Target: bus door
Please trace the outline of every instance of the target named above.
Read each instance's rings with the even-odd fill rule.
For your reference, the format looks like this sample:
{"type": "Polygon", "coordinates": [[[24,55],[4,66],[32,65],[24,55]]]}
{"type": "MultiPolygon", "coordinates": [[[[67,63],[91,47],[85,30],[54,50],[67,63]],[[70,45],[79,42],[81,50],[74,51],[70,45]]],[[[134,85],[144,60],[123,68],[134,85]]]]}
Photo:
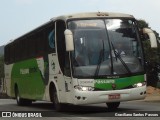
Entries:
{"type": "Polygon", "coordinates": [[[65,91],[67,103],[72,103],[73,98],[72,100],[73,96],[72,98],[72,93],[73,89],[72,91],[73,85],[71,74],[70,62],[69,57],[69,52],[66,52],[65,55],[65,63],[64,70],[65,84],[65,91]]]}
{"type": "Polygon", "coordinates": [[[57,65],[58,69],[58,76],[57,80],[58,84],[59,94],[60,102],[64,102],[62,103],[68,102],[68,98],[70,98],[71,84],[71,78],[69,74],[70,72],[70,68],[68,62],[69,64],[69,53],[67,52],[66,51],[65,39],[64,32],[66,29],[66,25],[64,21],[62,20],[57,20],[56,23],[56,41],[57,53],[58,61],[57,65]]]}

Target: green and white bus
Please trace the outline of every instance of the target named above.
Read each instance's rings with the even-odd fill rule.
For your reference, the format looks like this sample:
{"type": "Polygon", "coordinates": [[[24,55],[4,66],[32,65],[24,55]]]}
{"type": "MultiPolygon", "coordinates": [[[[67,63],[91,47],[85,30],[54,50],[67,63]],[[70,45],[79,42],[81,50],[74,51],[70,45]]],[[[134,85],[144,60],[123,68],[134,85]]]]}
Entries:
{"type": "MultiPolygon", "coordinates": [[[[78,105],[83,104],[106,103],[109,109],[114,109],[119,106],[120,102],[133,100],[144,99],[146,92],[145,69],[144,56],[141,41],[141,35],[137,25],[136,19],[131,15],[118,13],[98,12],[94,12],[92,13],[83,13],[61,16],[52,19],[45,24],[25,34],[9,43],[5,47],[5,77],[8,97],[9,96],[16,99],[18,105],[27,105],[32,103],[32,101],[40,100],[53,102],[57,111],[61,111],[64,104],[71,104],[78,105]]],[[[143,34],[147,33],[151,41],[151,47],[156,47],[156,39],[152,30],[148,29],[143,29],[143,34]]]]}

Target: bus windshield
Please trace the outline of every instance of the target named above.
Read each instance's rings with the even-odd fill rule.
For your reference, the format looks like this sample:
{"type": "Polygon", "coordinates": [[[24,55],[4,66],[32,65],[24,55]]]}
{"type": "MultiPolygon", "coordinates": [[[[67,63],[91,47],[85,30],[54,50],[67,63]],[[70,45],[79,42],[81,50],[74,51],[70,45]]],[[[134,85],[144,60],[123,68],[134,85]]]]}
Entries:
{"type": "Polygon", "coordinates": [[[73,20],[68,22],[68,26],[71,31],[73,32],[74,44],[74,48],[75,48],[71,55],[72,60],[73,72],[73,76],[80,77],[93,77],[102,76],[119,75],[117,76],[123,75],[136,74],[144,71],[143,64],[144,64],[142,50],[140,40],[139,38],[135,21],[130,19],[95,19],[90,20],[73,20]]]}

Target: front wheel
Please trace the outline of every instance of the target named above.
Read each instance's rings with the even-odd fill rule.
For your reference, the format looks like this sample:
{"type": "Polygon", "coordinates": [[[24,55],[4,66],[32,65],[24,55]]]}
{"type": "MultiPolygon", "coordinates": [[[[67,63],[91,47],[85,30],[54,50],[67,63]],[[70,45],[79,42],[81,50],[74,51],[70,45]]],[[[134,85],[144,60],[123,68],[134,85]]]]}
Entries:
{"type": "Polygon", "coordinates": [[[121,102],[113,102],[111,103],[106,103],[109,110],[115,110],[119,107],[120,103],[121,102]]]}
{"type": "Polygon", "coordinates": [[[52,101],[56,111],[62,111],[64,107],[62,103],[59,102],[57,92],[55,88],[53,90],[52,88],[51,97],[52,101]]]}

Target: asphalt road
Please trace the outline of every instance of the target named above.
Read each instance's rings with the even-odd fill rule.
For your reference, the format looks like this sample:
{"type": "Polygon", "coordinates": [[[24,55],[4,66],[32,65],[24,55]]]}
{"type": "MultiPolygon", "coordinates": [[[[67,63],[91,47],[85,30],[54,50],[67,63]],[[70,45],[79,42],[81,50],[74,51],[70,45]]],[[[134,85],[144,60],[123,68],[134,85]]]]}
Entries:
{"type": "MultiPolygon", "coordinates": [[[[56,112],[54,109],[54,108],[51,103],[47,102],[34,102],[32,105],[28,106],[18,106],[16,105],[16,101],[11,99],[0,99],[0,111],[11,111],[24,112],[28,111],[35,112],[39,112],[46,111],[44,112],[54,116],[54,119],[59,120],[75,120],[76,117],[76,120],[90,120],[88,119],[95,120],[118,120],[123,118],[123,120],[129,120],[146,119],[150,120],[153,119],[157,120],[160,119],[160,103],[159,101],[138,101],[122,102],[118,109],[115,111],[109,111],[106,106],[106,104],[97,104],[91,105],[75,106],[71,106],[71,105],[66,107],[65,112],[56,112]],[[156,115],[158,112],[158,115],[159,117],[141,117],[141,115],[145,115],[145,113],[148,114],[156,115]],[[126,117],[127,115],[131,115],[131,113],[133,117],[126,117]],[[107,117],[109,116],[116,116],[114,117],[107,117]],[[157,112],[152,112],[154,111],[159,111],[157,112]],[[133,113],[137,113],[134,115],[133,115],[133,113]],[[123,117],[118,115],[123,115],[123,117]],[[134,116],[137,115],[139,116],[137,117],[138,116],[134,116]]],[[[17,120],[17,118],[2,118],[1,116],[0,120],[8,119],[15,120],[13,119],[17,120]]],[[[53,120],[53,117],[47,117],[45,120],[53,120]]],[[[44,117],[40,118],[38,118],[36,119],[42,120],[40,119],[44,120],[44,119],[44,117]]],[[[31,120],[36,118],[30,118],[29,118],[31,120]]],[[[18,118],[18,120],[21,119],[23,118],[18,118]]],[[[22,119],[26,119],[28,118],[24,118],[22,119]]]]}

